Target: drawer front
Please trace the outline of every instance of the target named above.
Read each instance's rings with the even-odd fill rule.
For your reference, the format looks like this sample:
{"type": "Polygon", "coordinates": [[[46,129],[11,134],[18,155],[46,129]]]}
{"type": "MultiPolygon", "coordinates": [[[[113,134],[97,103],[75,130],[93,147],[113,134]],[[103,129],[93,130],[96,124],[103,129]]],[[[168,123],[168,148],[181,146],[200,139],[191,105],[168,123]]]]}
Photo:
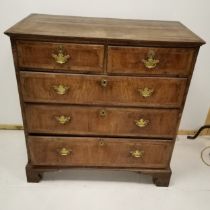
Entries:
{"type": "Polygon", "coordinates": [[[65,103],[74,104],[87,104],[110,105],[140,106],[148,106],[171,107],[178,107],[181,105],[186,85],[186,79],[166,78],[133,77],[109,76],[72,75],[64,74],[35,73],[30,72],[21,72],[20,75],[21,85],[24,101],[29,102],[65,103]]]}
{"type": "Polygon", "coordinates": [[[153,75],[157,74],[172,75],[180,75],[185,76],[189,74],[191,70],[191,67],[195,50],[192,48],[158,48],[136,47],[116,47],[112,46],[108,48],[108,72],[112,73],[133,74],[148,74],[153,75]]]}
{"type": "Polygon", "coordinates": [[[63,43],[38,42],[22,41],[17,41],[18,58],[18,62],[20,67],[51,70],[53,69],[60,70],[68,70],[86,72],[99,72],[103,71],[104,61],[104,45],[75,44],[63,43]]]}
{"type": "Polygon", "coordinates": [[[93,135],[116,136],[143,136],[172,138],[175,134],[177,125],[178,115],[178,110],[172,109],[143,109],[121,108],[86,107],[84,106],[68,106],[26,105],[26,117],[28,132],[31,133],[63,134],[93,135]]]}
{"type": "Polygon", "coordinates": [[[86,138],[78,137],[36,137],[30,136],[28,139],[29,150],[32,164],[34,165],[61,166],[84,166],[119,167],[132,167],[155,168],[166,168],[168,165],[170,159],[170,155],[172,151],[172,142],[168,141],[160,140],[140,140],[134,139],[130,140],[126,139],[93,138],[85,137],[86,138]]]}

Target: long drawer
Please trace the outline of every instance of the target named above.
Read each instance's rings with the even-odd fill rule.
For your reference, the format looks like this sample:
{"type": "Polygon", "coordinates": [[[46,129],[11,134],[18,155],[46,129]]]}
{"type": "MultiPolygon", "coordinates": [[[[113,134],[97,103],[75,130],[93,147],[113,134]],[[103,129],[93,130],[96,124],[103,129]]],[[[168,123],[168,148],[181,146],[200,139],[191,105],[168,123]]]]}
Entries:
{"type": "Polygon", "coordinates": [[[119,167],[130,168],[134,167],[151,168],[166,168],[168,165],[170,159],[170,155],[172,151],[172,141],[157,140],[123,139],[103,138],[75,137],[39,137],[29,136],[28,141],[29,150],[31,159],[31,163],[34,165],[47,166],[81,166],[115,167],[119,167]]]}
{"type": "Polygon", "coordinates": [[[189,75],[194,54],[195,54],[195,49],[191,48],[164,48],[132,47],[110,46],[108,49],[108,61],[107,72],[115,74],[144,74],[155,75],[159,74],[162,75],[176,75],[185,76],[189,75]]]}
{"type": "Polygon", "coordinates": [[[76,75],[47,73],[20,72],[21,87],[24,101],[27,102],[37,102],[58,103],[81,104],[115,105],[136,106],[148,106],[171,107],[177,107],[181,106],[186,85],[186,79],[181,78],[179,79],[174,78],[134,77],[112,76],[104,76],[76,75]]]}
{"type": "Polygon", "coordinates": [[[26,113],[26,119],[28,131],[30,133],[64,134],[79,135],[93,135],[116,136],[133,136],[160,137],[171,138],[175,135],[178,118],[178,110],[174,109],[170,110],[166,109],[148,109],[126,108],[111,108],[97,107],[75,106],[37,105],[26,105],[25,109],[26,113]]]}
{"type": "Polygon", "coordinates": [[[18,63],[20,67],[36,69],[41,69],[45,71],[56,69],[59,70],[65,70],[69,71],[69,70],[77,72],[102,72],[104,67],[104,45],[83,44],[63,43],[44,42],[22,41],[17,41],[18,63]]]}

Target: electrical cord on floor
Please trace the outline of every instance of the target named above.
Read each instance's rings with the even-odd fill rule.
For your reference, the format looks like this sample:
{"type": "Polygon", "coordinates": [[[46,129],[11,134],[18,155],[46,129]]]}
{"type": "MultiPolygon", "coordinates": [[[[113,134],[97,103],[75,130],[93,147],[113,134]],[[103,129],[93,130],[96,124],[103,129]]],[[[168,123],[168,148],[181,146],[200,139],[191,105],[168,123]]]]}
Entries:
{"type": "MultiPolygon", "coordinates": [[[[204,152],[209,149],[210,149],[210,146],[206,146],[208,147],[203,148],[201,152],[201,159],[204,164],[208,166],[210,166],[210,163],[207,163],[204,158],[204,152]]],[[[210,151],[208,155],[209,157],[209,161],[210,159],[210,151]]]]}

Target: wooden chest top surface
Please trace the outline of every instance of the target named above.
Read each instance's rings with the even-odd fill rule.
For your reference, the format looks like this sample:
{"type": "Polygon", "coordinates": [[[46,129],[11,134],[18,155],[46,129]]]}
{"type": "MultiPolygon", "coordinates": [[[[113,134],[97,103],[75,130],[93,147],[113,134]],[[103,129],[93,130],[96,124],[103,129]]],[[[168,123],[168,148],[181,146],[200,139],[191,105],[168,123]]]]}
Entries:
{"type": "Polygon", "coordinates": [[[32,14],[27,17],[6,31],[5,33],[11,36],[14,35],[31,36],[35,35],[42,36],[65,37],[73,38],[75,37],[79,38],[94,39],[122,40],[127,40],[141,42],[160,42],[179,43],[183,43],[195,45],[201,45],[205,43],[204,41],[182,24],[180,22],[172,21],[164,21],[142,20],[117,19],[107,18],[80,17],[72,16],[44,15],[46,14],[32,14]]]}

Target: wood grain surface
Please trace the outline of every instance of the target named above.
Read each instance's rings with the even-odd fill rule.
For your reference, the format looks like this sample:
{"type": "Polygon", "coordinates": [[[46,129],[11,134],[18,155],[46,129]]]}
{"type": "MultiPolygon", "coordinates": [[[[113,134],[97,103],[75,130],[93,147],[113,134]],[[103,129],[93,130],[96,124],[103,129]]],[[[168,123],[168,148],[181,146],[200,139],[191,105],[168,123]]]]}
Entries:
{"type": "Polygon", "coordinates": [[[30,68],[51,69],[72,70],[76,72],[80,70],[88,72],[98,72],[103,71],[104,61],[104,46],[102,45],[75,44],[63,43],[36,42],[25,41],[17,41],[18,62],[20,67],[30,68]],[[58,64],[55,60],[52,55],[53,54],[57,55],[61,46],[64,56],[68,54],[69,58],[66,63],[62,64],[58,64]]]}
{"type": "Polygon", "coordinates": [[[85,137],[86,138],[76,137],[36,137],[30,136],[28,140],[29,142],[29,148],[32,160],[31,160],[33,165],[46,166],[98,166],[121,167],[125,167],[160,168],[166,168],[169,161],[170,153],[172,149],[172,145],[170,141],[157,140],[123,139],[95,138],[85,137]],[[132,156],[130,152],[134,151],[137,150],[144,152],[142,158],[136,158],[132,156]],[[72,151],[69,155],[63,156],[59,153],[62,148],[72,151]]]}
{"type": "Polygon", "coordinates": [[[143,20],[132,20],[120,19],[102,18],[84,17],[64,16],[52,15],[36,14],[32,14],[5,32],[7,34],[11,36],[16,35],[29,36],[46,36],[74,38],[75,37],[79,38],[96,39],[121,40],[131,40],[148,42],[162,42],[163,44],[168,42],[173,43],[187,43],[201,45],[205,43],[204,41],[191,31],[179,22],[173,21],[165,21],[143,20]]]}
{"type": "Polygon", "coordinates": [[[152,107],[179,107],[182,102],[186,85],[186,79],[182,78],[164,78],[160,77],[156,78],[152,77],[134,77],[112,76],[76,75],[48,73],[21,72],[20,75],[22,93],[25,102],[63,103],[70,104],[86,104],[93,105],[93,104],[104,105],[139,106],[152,107]],[[58,95],[53,87],[58,85],[62,85],[69,88],[64,95],[58,95]],[[140,91],[145,88],[148,88],[154,90],[150,97],[143,97],[140,91]],[[106,82],[106,86],[101,86],[104,79],[106,82]]]}
{"type": "Polygon", "coordinates": [[[189,75],[191,68],[191,64],[196,49],[190,48],[159,48],[137,47],[128,47],[112,46],[108,46],[108,62],[107,71],[111,73],[132,74],[147,74],[154,75],[159,74],[176,76],[177,75],[185,76],[189,75]],[[157,67],[150,69],[146,68],[142,60],[148,60],[148,54],[151,50],[155,53],[154,58],[158,60],[157,67]]]}
{"type": "Polygon", "coordinates": [[[174,109],[173,110],[163,109],[145,109],[117,108],[113,108],[77,106],[34,105],[30,104],[31,105],[26,105],[26,115],[28,131],[30,133],[64,134],[77,135],[94,135],[117,136],[127,136],[150,137],[158,137],[173,138],[176,129],[178,117],[178,110],[174,109]],[[148,125],[144,127],[138,127],[135,121],[140,119],[144,119],[149,121],[148,125]],[[60,116],[70,117],[70,121],[65,124],[60,124],[56,118],[60,116]],[[105,116],[101,116],[100,113],[102,110],[105,112],[105,116]]]}

